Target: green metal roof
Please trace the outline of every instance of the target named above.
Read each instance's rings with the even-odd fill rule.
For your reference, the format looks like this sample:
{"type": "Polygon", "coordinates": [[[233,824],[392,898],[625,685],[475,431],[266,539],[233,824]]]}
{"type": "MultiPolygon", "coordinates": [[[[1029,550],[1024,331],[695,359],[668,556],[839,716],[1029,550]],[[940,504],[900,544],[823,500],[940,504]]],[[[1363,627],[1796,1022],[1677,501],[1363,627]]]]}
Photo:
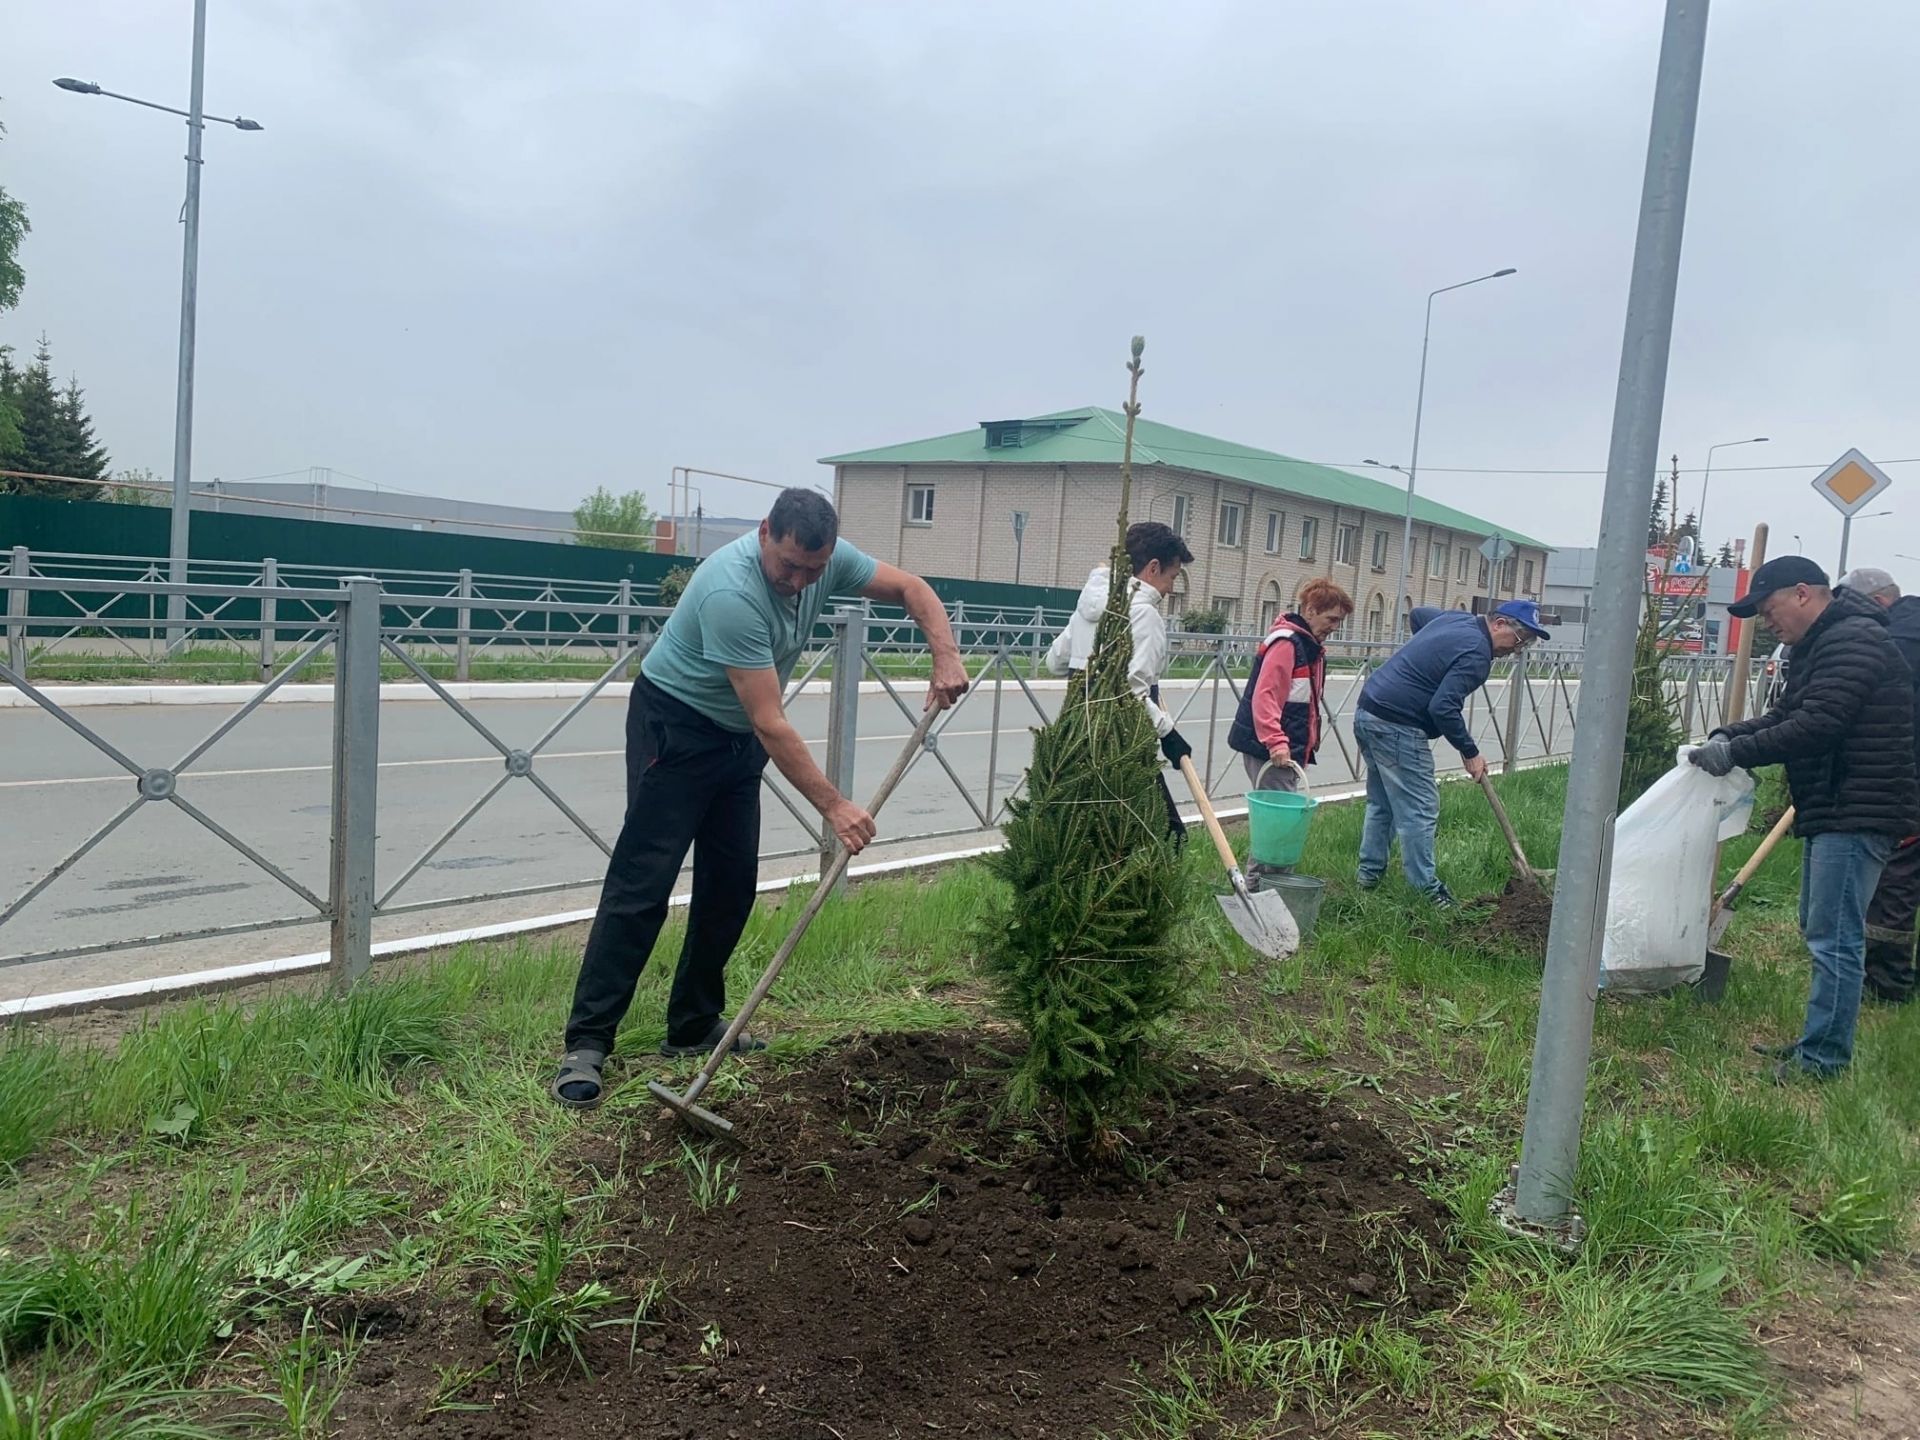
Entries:
{"type": "MultiPolygon", "coordinates": [[[[1162,464],[1389,516],[1404,514],[1405,490],[1380,480],[1211,437],[1142,418],[1136,422],[1135,464],[1162,464]]],[[[1035,427],[1018,447],[988,447],[985,423],[966,431],[908,443],[822,458],[822,464],[1118,464],[1122,451],[1125,421],[1123,414],[1094,406],[1028,418],[1035,427]],[[1074,422],[1061,428],[1050,428],[1061,421],[1074,422]]],[[[1552,549],[1546,543],[1416,494],[1413,511],[1417,520],[1472,534],[1502,536],[1527,548],[1552,549]]]]}

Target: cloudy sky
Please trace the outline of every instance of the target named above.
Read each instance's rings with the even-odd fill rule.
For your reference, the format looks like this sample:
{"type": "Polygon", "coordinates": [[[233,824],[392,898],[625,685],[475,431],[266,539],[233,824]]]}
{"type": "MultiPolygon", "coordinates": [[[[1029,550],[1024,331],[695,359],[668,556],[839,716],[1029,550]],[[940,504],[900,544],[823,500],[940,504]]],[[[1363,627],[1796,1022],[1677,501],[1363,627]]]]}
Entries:
{"type": "MultiPolygon", "coordinates": [[[[1354,4],[1027,0],[747,0],[727,5],[479,0],[212,0],[208,111],[259,119],[263,134],[209,129],[204,200],[196,480],[330,467],[396,488],[562,508],[596,485],[646,489],[659,505],[673,464],[813,482],[816,456],[1123,396],[1126,338],[1149,337],[1145,405],[1153,418],[1318,461],[1406,460],[1426,292],[1507,265],[1520,273],[1437,301],[1422,460],[1426,493],[1565,545],[1592,543],[1603,481],[1604,468],[1661,13],[1657,0],[1383,0],[1354,4]]],[[[1920,99],[1910,74],[1920,16],[1898,0],[1720,0],[1711,31],[1661,453],[1678,453],[1692,505],[1709,443],[1767,434],[1772,443],[1720,452],[1707,515],[1710,541],[1772,523],[1775,543],[1834,559],[1839,523],[1807,482],[1849,445],[1893,464],[1892,516],[1858,524],[1852,556],[1919,581],[1920,479],[1920,287],[1913,283],[1920,99]]],[[[43,331],[84,386],[116,464],[170,470],[183,135],[169,117],[52,88],[58,74],[185,105],[191,0],[11,0],[0,59],[0,180],[30,206],[26,297],[0,338],[25,348],[43,331]]],[[[710,483],[709,509],[751,511],[760,492],[710,483]]]]}

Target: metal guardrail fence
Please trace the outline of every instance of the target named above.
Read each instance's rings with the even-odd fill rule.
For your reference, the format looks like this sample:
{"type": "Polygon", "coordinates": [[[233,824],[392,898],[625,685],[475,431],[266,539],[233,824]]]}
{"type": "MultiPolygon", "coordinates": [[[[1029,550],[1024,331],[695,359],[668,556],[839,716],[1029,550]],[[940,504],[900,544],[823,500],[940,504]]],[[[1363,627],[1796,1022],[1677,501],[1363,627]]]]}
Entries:
{"type": "MultiPolygon", "coordinates": [[[[324,922],[336,983],[348,986],[369,968],[375,918],[597,885],[599,874],[428,899],[409,895],[423,870],[511,785],[535,793],[604,855],[612,845],[541,768],[555,740],[630,670],[670,611],[632,602],[625,586],[605,601],[516,596],[508,625],[482,626],[459,594],[420,594],[368,577],[294,585],[267,572],[229,584],[169,584],[18,565],[0,577],[9,639],[0,680],[128,776],[136,794],[26,885],[0,875],[0,932],[147,805],[172,806],[299,901],[297,913],[0,954],[5,968],[324,922]],[[166,764],[113,741],[28,675],[28,660],[48,636],[71,633],[70,616],[36,613],[31,597],[63,594],[110,643],[164,645],[166,601],[178,591],[188,601],[187,643],[218,637],[258,654],[267,675],[196,743],[166,764]],[[305,884],[191,797],[195,765],[285,686],[330,670],[332,736],[325,887],[305,884]],[[490,749],[500,770],[430,843],[377,879],[375,825],[382,812],[380,746],[383,663],[387,673],[422,684],[490,749]],[[595,672],[566,710],[530,745],[512,746],[422,658],[483,654],[489,646],[529,637],[595,672]]],[[[995,830],[1025,783],[1000,770],[1032,726],[1052,718],[1037,661],[1059,622],[1041,615],[962,616],[961,641],[973,677],[968,693],[931,731],[923,754],[961,803],[952,823],[884,837],[890,844],[995,830]],[[985,758],[982,773],[949,741],[963,715],[971,724],[987,709],[985,758]]],[[[922,699],[896,668],[926,651],[925,639],[912,624],[845,605],[825,617],[786,694],[789,709],[802,697],[826,700],[825,771],[842,791],[851,791],[863,699],[912,728],[922,699]]],[[[1505,768],[1571,752],[1580,672],[1579,652],[1530,653],[1498,663],[1486,689],[1471,700],[1467,720],[1486,753],[1505,768]]],[[[1174,674],[1163,700],[1198,748],[1210,789],[1240,788],[1223,734],[1238,705],[1253,642],[1249,636],[1173,636],[1174,674]]],[[[1330,646],[1320,773],[1337,785],[1361,778],[1351,721],[1360,688],[1393,646],[1337,642],[1330,646]]],[[[1666,664],[1667,688],[1691,736],[1720,724],[1732,675],[1724,658],[1676,657],[1666,664]]],[[[802,844],[762,851],[766,861],[819,852],[823,866],[831,857],[832,836],[769,766],[766,787],[802,832],[802,844]]],[[[1761,665],[1747,679],[1760,689],[1761,665]]]]}
{"type": "MultiPolygon", "coordinates": [[[[221,675],[270,679],[292,654],[325,630],[324,609],[301,592],[335,591],[354,575],[379,581],[386,610],[404,618],[408,652],[459,683],[484,676],[493,661],[519,675],[607,661],[633,639],[631,611],[659,603],[658,584],[480,573],[383,569],[371,571],[316,565],[196,559],[188,597],[187,632],[169,631],[165,592],[148,588],[168,581],[165,563],[145,558],[59,553],[14,547],[7,554],[5,577],[15,580],[59,580],[58,586],[10,588],[6,610],[8,665],[30,679],[37,671],[63,679],[221,675]]],[[[1021,626],[1024,646],[1036,667],[1048,641],[1066,621],[1067,612],[1039,607],[1020,610],[955,602],[948,611],[963,640],[977,640],[980,627],[1021,626]]],[[[867,605],[874,618],[905,619],[900,611],[867,605]]],[[[824,646],[831,638],[824,626],[816,638],[824,646]]]]}

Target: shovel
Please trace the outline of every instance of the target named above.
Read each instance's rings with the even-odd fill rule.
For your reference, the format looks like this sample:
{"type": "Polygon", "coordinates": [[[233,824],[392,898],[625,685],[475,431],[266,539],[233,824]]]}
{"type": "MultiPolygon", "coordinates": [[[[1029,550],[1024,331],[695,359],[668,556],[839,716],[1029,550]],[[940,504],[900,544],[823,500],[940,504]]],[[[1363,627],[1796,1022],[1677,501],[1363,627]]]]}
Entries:
{"type": "Polygon", "coordinates": [[[1555,871],[1550,870],[1535,870],[1528,861],[1509,818],[1488,774],[1482,773],[1478,782],[1489,802],[1501,830],[1509,846],[1516,877],[1545,894],[1552,894],[1555,871]]]}
{"type": "MultiPolygon", "coordinates": [[[[726,1138],[735,1129],[729,1120],[696,1103],[732,1050],[733,1046],[848,867],[853,854],[842,845],[791,930],[781,943],[758,982],[686,1091],[680,1094],[657,1081],[648,1081],[648,1089],[661,1104],[691,1126],[716,1138],[726,1138]]],[[[919,753],[940,710],[928,708],[867,808],[875,817],[919,753]]]]}
{"type": "Polygon", "coordinates": [[[1281,895],[1271,892],[1251,893],[1236,857],[1227,840],[1190,757],[1183,757],[1179,764],[1231,883],[1235,895],[1215,897],[1239,937],[1256,952],[1271,959],[1284,959],[1299,949],[1299,928],[1281,895]]]}
{"type": "Polygon", "coordinates": [[[1743,890],[1779,840],[1791,827],[1795,817],[1795,808],[1789,806],[1727,887],[1715,900],[1708,931],[1708,949],[1715,950],[1732,919],[1732,911],[1743,890]]]}

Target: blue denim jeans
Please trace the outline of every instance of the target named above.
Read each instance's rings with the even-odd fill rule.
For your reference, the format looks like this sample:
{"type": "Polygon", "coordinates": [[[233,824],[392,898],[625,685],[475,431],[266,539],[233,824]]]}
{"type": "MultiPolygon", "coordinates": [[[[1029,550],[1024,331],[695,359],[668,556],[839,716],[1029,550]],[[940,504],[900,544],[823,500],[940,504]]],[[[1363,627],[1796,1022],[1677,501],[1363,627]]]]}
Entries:
{"type": "Polygon", "coordinates": [[[1804,847],[1799,923],[1812,957],[1811,987],[1803,1035],[1793,1056],[1801,1067],[1821,1075],[1833,1075],[1850,1065],[1864,980],[1866,912],[1881,873],[1896,844],[1892,837],[1865,833],[1828,833],[1809,838],[1804,847]]]}
{"type": "Polygon", "coordinates": [[[1434,861],[1439,802],[1431,744],[1423,732],[1362,711],[1355,716],[1355,737],[1366,768],[1367,802],[1357,875],[1362,884],[1375,884],[1385,871],[1394,837],[1399,837],[1403,869],[1411,886],[1428,895],[1440,889],[1434,861]]]}

